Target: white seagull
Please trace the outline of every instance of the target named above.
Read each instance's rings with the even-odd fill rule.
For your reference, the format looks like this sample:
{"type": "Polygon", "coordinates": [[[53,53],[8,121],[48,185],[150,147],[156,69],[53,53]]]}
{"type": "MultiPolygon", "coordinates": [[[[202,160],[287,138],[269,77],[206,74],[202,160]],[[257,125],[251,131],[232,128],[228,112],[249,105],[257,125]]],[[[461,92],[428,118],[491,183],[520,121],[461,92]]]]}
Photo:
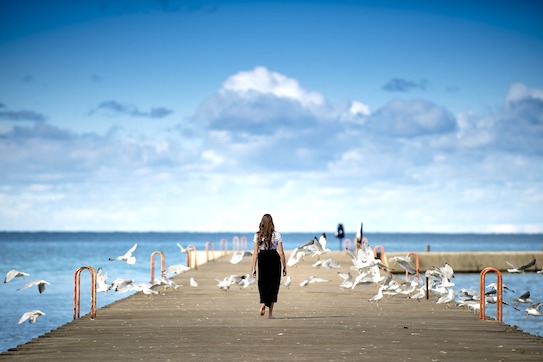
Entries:
{"type": "Polygon", "coordinates": [[[104,273],[102,267],[100,267],[97,272],[96,279],[96,292],[106,292],[109,290],[109,286],[106,282],[108,277],[107,273],[104,273]]]}
{"type": "Polygon", "coordinates": [[[179,248],[181,253],[185,253],[187,251],[186,248],[185,248],[178,242],[176,243],[179,248]]]}
{"type": "Polygon", "coordinates": [[[178,289],[179,287],[180,286],[170,279],[167,279],[163,277],[159,278],[161,279],[155,279],[152,284],[154,286],[162,286],[164,290],[165,289],[172,287],[175,289],[178,289]]]}
{"type": "Polygon", "coordinates": [[[417,292],[409,296],[410,299],[416,299],[420,304],[420,299],[424,298],[426,295],[426,288],[423,286],[419,288],[417,292]]]}
{"type": "Polygon", "coordinates": [[[50,283],[44,280],[36,280],[34,281],[26,283],[23,287],[22,287],[17,290],[19,290],[28,288],[34,285],[37,285],[40,294],[44,292],[45,288],[45,285],[50,283]]]}
{"type": "MultiPolygon", "coordinates": [[[[332,251],[330,249],[326,248],[326,245],[323,246],[319,240],[315,236],[313,240],[312,239],[313,249],[313,255],[311,256],[315,257],[316,256],[320,258],[320,256],[325,254],[330,251],[332,251]]],[[[326,239],[323,240],[326,241],[326,239]]]]}
{"type": "Polygon", "coordinates": [[[168,267],[166,269],[164,273],[166,275],[172,274],[178,275],[186,272],[190,270],[190,267],[187,266],[182,264],[174,264],[176,265],[171,265],[168,267]]]}
{"type": "Polygon", "coordinates": [[[300,249],[299,247],[296,247],[291,253],[287,262],[287,266],[293,266],[299,262],[303,257],[305,255],[305,251],[300,249]]]}
{"type": "Polygon", "coordinates": [[[190,286],[194,288],[198,287],[198,284],[196,280],[192,277],[191,277],[189,281],[190,286]]]}
{"type": "Polygon", "coordinates": [[[323,278],[313,276],[309,276],[307,279],[303,280],[300,284],[300,286],[309,286],[307,285],[311,283],[322,282],[326,282],[330,281],[323,278]]]}
{"type": "Polygon", "coordinates": [[[394,262],[392,263],[397,264],[410,274],[416,274],[416,272],[415,268],[412,264],[412,261],[410,257],[406,256],[397,256],[389,259],[389,262],[394,262]]]}
{"type": "Polygon", "coordinates": [[[318,267],[322,267],[326,269],[336,268],[340,268],[341,266],[340,264],[332,259],[328,259],[324,260],[318,260],[315,264],[314,262],[313,267],[320,268],[318,267]]]}
{"type": "Polygon", "coordinates": [[[136,263],[136,257],[131,254],[136,250],[138,244],[136,243],[123,255],[119,256],[115,258],[109,258],[110,261],[120,260],[122,261],[126,261],[128,265],[129,264],[132,265],[136,263]]]}
{"type": "Polygon", "coordinates": [[[7,272],[4,282],[5,283],[7,283],[16,277],[21,277],[24,279],[25,276],[30,276],[28,275],[30,274],[26,273],[13,269],[7,272]]]}
{"type": "Polygon", "coordinates": [[[436,303],[439,304],[446,304],[447,306],[452,302],[455,300],[455,293],[453,289],[448,289],[447,294],[444,295],[440,297],[436,303]]]}
{"type": "Polygon", "coordinates": [[[342,283],[339,286],[347,289],[352,288],[353,282],[352,275],[350,272],[346,273],[341,272],[337,272],[338,276],[342,279],[342,283]]]}
{"type": "Polygon", "coordinates": [[[512,300],[514,302],[516,302],[515,306],[518,306],[518,304],[523,303],[533,303],[533,301],[534,300],[530,299],[531,294],[530,291],[526,291],[526,292],[519,296],[519,297],[512,300]]]}
{"type": "Polygon", "coordinates": [[[384,286],[380,286],[378,290],[378,293],[374,296],[372,297],[367,301],[371,302],[375,301],[377,303],[382,299],[384,295],[383,296],[383,291],[385,287],[384,286]]]}
{"type": "Polygon", "coordinates": [[[133,280],[131,279],[126,279],[118,278],[113,281],[113,282],[109,287],[109,289],[111,289],[118,293],[124,293],[129,291],[134,290],[133,280]]]}
{"type": "Polygon", "coordinates": [[[508,272],[513,273],[524,273],[526,269],[527,269],[535,265],[536,263],[536,259],[534,258],[533,260],[526,264],[519,267],[518,267],[507,261],[505,262],[512,268],[507,269],[508,272]]]}
{"type": "Polygon", "coordinates": [[[230,260],[230,263],[235,264],[237,264],[241,262],[244,257],[248,257],[253,255],[254,254],[250,251],[236,251],[233,255],[230,260]]]}
{"type": "Polygon", "coordinates": [[[542,303],[540,302],[538,303],[532,304],[527,308],[525,309],[526,313],[526,317],[527,319],[529,315],[536,316],[541,316],[540,308],[542,303]]]}
{"type": "Polygon", "coordinates": [[[136,285],[131,286],[133,287],[131,288],[136,291],[140,291],[147,295],[154,294],[159,294],[159,292],[155,290],[151,289],[153,285],[144,283],[140,283],[136,285]]]}
{"type": "Polygon", "coordinates": [[[28,319],[29,319],[29,323],[31,324],[37,321],[37,319],[41,316],[46,314],[39,310],[30,310],[32,311],[25,312],[20,319],[18,323],[18,324],[22,324],[24,322],[28,319]]]}
{"type": "Polygon", "coordinates": [[[284,284],[285,287],[289,288],[292,282],[290,275],[288,276],[287,277],[285,281],[284,284]]]}

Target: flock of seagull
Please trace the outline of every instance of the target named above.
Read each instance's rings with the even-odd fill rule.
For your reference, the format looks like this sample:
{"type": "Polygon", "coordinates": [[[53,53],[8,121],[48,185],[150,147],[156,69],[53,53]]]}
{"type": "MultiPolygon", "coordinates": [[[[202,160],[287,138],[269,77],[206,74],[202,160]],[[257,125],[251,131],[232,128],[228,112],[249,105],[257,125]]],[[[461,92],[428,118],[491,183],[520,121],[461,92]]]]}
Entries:
{"type": "MultiPolygon", "coordinates": [[[[428,288],[419,279],[410,256],[399,256],[391,258],[385,263],[376,257],[366,238],[363,238],[359,251],[347,250],[352,262],[349,272],[337,272],[341,288],[352,290],[360,286],[371,285],[379,285],[377,294],[367,300],[376,303],[386,297],[399,296],[420,301],[431,293],[437,298],[436,303],[466,307],[476,312],[480,311],[480,297],[477,291],[469,289],[454,290],[454,269],[448,264],[430,269],[425,272],[428,288]],[[408,281],[397,281],[389,271],[396,271],[388,265],[398,266],[409,275],[408,281]]],[[[108,274],[100,267],[96,274],[96,292],[105,293],[124,293],[130,291],[142,292],[146,294],[160,294],[154,287],[161,286],[165,289],[170,288],[178,289],[179,285],[166,276],[171,275],[179,275],[191,270],[188,266],[177,264],[168,267],[159,278],[150,283],[136,283],[131,279],[118,278],[108,284],[108,274]]],[[[307,256],[317,257],[317,261],[311,266],[315,268],[340,269],[341,265],[332,259],[321,259],[322,256],[329,252],[325,232],[320,238],[316,237],[291,251],[286,265],[291,267],[297,264],[307,256]]],[[[541,302],[533,302],[528,291],[508,302],[501,302],[521,312],[520,305],[528,305],[523,310],[527,316],[541,316],[541,302]]],[[[216,280],[218,289],[225,291],[235,285],[244,288],[252,287],[258,281],[250,274],[243,275],[231,275],[216,280]]],[[[136,258],[133,254],[138,246],[137,242],[125,254],[109,259],[111,261],[122,261],[131,265],[136,263],[136,258]]],[[[18,323],[22,325],[26,320],[34,324],[44,313],[39,310],[30,310],[23,314],[18,323]]],[[[497,288],[494,282],[485,287],[485,303],[497,303],[497,288]]],[[[508,273],[523,273],[537,263],[534,259],[525,265],[516,266],[508,262],[508,273]]],[[[230,260],[230,264],[238,264],[246,257],[252,257],[251,251],[235,251],[230,260]]],[[[29,288],[36,285],[39,293],[43,293],[48,282],[44,280],[34,280],[23,285],[19,290],[29,288]]],[[[15,279],[29,277],[28,273],[12,269],[6,275],[4,284],[15,279]]],[[[329,280],[312,275],[298,283],[302,288],[314,283],[331,282],[329,280]]],[[[293,282],[289,274],[283,283],[288,289],[293,282]]],[[[194,288],[198,287],[198,283],[192,276],[189,281],[189,285],[194,288]]],[[[181,253],[187,252],[181,244],[177,243],[181,253]]],[[[503,285],[504,292],[513,292],[507,286],[503,285]]],[[[537,272],[543,274],[543,270],[537,272]]]]}
{"type": "MultiPolygon", "coordinates": [[[[378,285],[379,287],[376,295],[372,296],[368,301],[377,303],[385,297],[396,296],[401,296],[419,301],[431,294],[435,296],[437,304],[454,305],[468,308],[476,312],[480,312],[480,297],[477,291],[463,288],[455,291],[454,286],[454,269],[447,263],[439,267],[434,267],[426,271],[424,277],[428,279],[428,291],[425,284],[419,279],[412,259],[408,256],[398,256],[390,258],[386,264],[376,257],[366,238],[363,238],[361,245],[357,252],[346,250],[351,257],[352,264],[348,272],[337,272],[341,282],[338,286],[348,289],[354,289],[358,286],[365,285],[378,285]],[[394,267],[397,266],[409,276],[406,281],[399,281],[394,278],[392,273],[385,274],[381,272],[399,271],[391,268],[388,264],[394,267]]],[[[331,259],[321,260],[319,258],[330,250],[326,248],[326,239],[323,234],[320,239],[316,238],[294,249],[288,260],[287,265],[291,266],[295,265],[307,255],[318,256],[319,260],[312,265],[316,268],[340,268],[340,264],[331,259]]],[[[531,292],[527,291],[508,302],[502,299],[503,304],[526,313],[526,317],[533,316],[541,316],[541,302],[536,302],[529,298],[531,292]],[[520,309],[519,305],[525,305],[525,309],[520,309]]],[[[497,287],[494,282],[485,286],[485,304],[494,304],[498,301],[497,292],[497,287]]],[[[528,269],[535,266],[536,260],[534,259],[524,265],[516,266],[507,261],[509,273],[523,273],[528,269]]],[[[306,286],[311,283],[329,281],[315,276],[311,276],[301,282],[299,286],[306,286]]],[[[503,284],[503,291],[515,293],[503,284]]],[[[543,270],[539,270],[537,274],[543,274],[543,270]]]]}
{"type": "MultiPolygon", "coordinates": [[[[428,279],[428,289],[419,278],[412,260],[409,256],[398,256],[390,258],[386,264],[376,257],[366,238],[363,238],[361,245],[357,252],[348,250],[352,263],[348,272],[337,272],[340,282],[339,287],[347,289],[354,289],[359,286],[372,285],[379,285],[378,292],[367,301],[377,303],[385,297],[398,296],[418,300],[434,295],[437,304],[454,305],[467,308],[476,312],[480,312],[480,297],[477,291],[465,288],[454,290],[454,269],[447,263],[439,267],[434,267],[426,271],[424,277],[428,279]],[[409,275],[408,281],[399,281],[393,277],[392,271],[399,271],[392,268],[388,264],[399,267],[409,275]]],[[[340,269],[341,265],[332,259],[320,259],[328,252],[326,236],[324,232],[319,238],[315,237],[292,251],[287,261],[287,266],[291,267],[296,265],[307,256],[317,257],[317,261],[311,265],[315,268],[340,269]]],[[[520,311],[519,304],[528,305],[523,310],[527,316],[541,316],[541,302],[534,302],[530,297],[530,292],[528,291],[508,302],[502,299],[502,303],[520,311]]],[[[249,274],[244,275],[229,275],[220,280],[216,279],[218,288],[225,291],[234,285],[246,288],[256,283],[256,279],[249,274]]],[[[494,282],[485,286],[485,304],[494,304],[498,301],[497,292],[497,287],[494,282]]],[[[527,264],[520,266],[516,266],[509,262],[507,272],[512,273],[523,273],[529,268],[535,266],[537,260],[533,259],[527,264]]],[[[300,287],[306,287],[310,284],[317,283],[330,282],[330,280],[312,275],[299,282],[300,287]]],[[[246,257],[253,256],[251,251],[236,251],[229,260],[233,264],[238,264],[246,257]]],[[[289,288],[293,282],[289,274],[284,282],[284,286],[289,288]]],[[[502,286],[506,292],[514,292],[505,285],[502,286]]],[[[543,274],[543,269],[536,273],[543,274]]]]}
{"type": "MultiPolygon", "coordinates": [[[[159,294],[159,292],[152,287],[161,286],[165,289],[170,288],[176,289],[180,286],[173,281],[167,278],[168,275],[178,275],[186,272],[191,269],[183,264],[175,264],[166,268],[159,278],[150,283],[135,283],[134,279],[117,278],[111,283],[107,282],[108,276],[101,266],[96,273],[96,293],[125,293],[130,291],[141,292],[145,294],[159,294]]],[[[120,256],[109,258],[110,261],[122,261],[132,265],[136,263],[136,258],[133,254],[139,244],[135,243],[130,249],[120,256]]],[[[19,320],[18,324],[21,324],[28,320],[30,324],[35,323],[40,317],[46,314],[40,310],[30,310],[24,313],[19,320]]],[[[19,278],[23,279],[31,274],[13,269],[12,269],[5,276],[4,283],[8,283],[19,278]]],[[[46,285],[50,285],[50,283],[44,280],[35,280],[27,283],[17,290],[25,289],[36,285],[40,294],[45,292],[46,285]]],[[[190,287],[197,287],[198,283],[192,276],[189,281],[190,287]]],[[[182,253],[186,251],[181,244],[176,243],[182,253]]]]}

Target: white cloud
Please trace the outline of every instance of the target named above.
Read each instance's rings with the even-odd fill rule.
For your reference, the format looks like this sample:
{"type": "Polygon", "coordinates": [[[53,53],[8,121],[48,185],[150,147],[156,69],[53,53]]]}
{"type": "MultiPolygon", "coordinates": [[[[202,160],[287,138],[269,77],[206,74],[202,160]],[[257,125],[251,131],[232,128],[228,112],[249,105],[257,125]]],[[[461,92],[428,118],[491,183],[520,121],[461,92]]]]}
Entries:
{"type": "Polygon", "coordinates": [[[509,105],[488,114],[465,113],[453,115],[444,107],[426,100],[395,100],[372,113],[359,101],[335,106],[318,93],[305,90],[296,80],[263,68],[231,76],[216,94],[201,103],[189,126],[182,125],[160,138],[143,135],[126,136],[121,128],[107,134],[78,134],[47,123],[17,125],[5,130],[0,139],[0,167],[4,172],[0,191],[0,229],[27,229],[29,219],[34,229],[253,231],[262,213],[271,212],[282,231],[332,231],[339,221],[353,231],[362,220],[371,231],[460,231],[483,232],[510,230],[543,231],[543,225],[537,217],[543,207],[543,156],[538,119],[540,90],[515,85],[506,97],[509,105]],[[364,122],[344,122],[352,115],[363,117],[364,122]]]}
{"type": "Polygon", "coordinates": [[[543,100],[543,89],[530,88],[526,85],[522,83],[514,83],[511,85],[505,100],[506,104],[524,99],[525,98],[533,98],[543,100]]]}
{"type": "Polygon", "coordinates": [[[455,117],[443,107],[437,105],[425,100],[408,101],[398,99],[390,102],[382,108],[375,112],[370,121],[369,126],[373,131],[383,135],[387,135],[395,137],[410,137],[454,132],[457,128],[455,117]]]}
{"type": "Polygon", "coordinates": [[[269,71],[266,67],[256,67],[251,71],[242,71],[228,78],[224,83],[221,91],[233,91],[243,97],[250,98],[256,94],[268,95],[272,95],[279,98],[291,99],[299,103],[304,107],[322,106],[324,102],[324,97],[320,94],[316,92],[309,92],[302,88],[296,80],[276,72],[269,71]]]}
{"type": "Polygon", "coordinates": [[[370,109],[368,105],[361,103],[363,102],[353,101],[350,108],[350,113],[353,115],[357,115],[368,116],[371,114],[370,109]]]}

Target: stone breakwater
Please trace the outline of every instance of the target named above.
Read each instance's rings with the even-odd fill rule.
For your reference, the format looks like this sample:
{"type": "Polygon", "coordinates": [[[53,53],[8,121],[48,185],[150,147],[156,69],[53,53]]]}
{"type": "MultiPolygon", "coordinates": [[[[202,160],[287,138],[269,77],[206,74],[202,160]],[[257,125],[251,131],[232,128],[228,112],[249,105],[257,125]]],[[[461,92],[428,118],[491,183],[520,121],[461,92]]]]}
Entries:
{"type": "MultiPolygon", "coordinates": [[[[419,260],[419,271],[423,272],[436,266],[442,266],[447,262],[458,273],[478,273],[487,267],[492,267],[505,272],[510,266],[506,263],[509,262],[518,267],[529,263],[531,260],[536,259],[536,264],[525,271],[529,272],[538,271],[543,268],[543,252],[531,251],[523,251],[513,252],[508,251],[504,252],[422,252],[411,255],[411,259],[415,261],[417,255],[419,260]]],[[[400,253],[385,253],[385,261],[396,256],[406,256],[408,252],[400,253]]],[[[398,266],[394,271],[401,272],[406,272],[398,266]]]]}

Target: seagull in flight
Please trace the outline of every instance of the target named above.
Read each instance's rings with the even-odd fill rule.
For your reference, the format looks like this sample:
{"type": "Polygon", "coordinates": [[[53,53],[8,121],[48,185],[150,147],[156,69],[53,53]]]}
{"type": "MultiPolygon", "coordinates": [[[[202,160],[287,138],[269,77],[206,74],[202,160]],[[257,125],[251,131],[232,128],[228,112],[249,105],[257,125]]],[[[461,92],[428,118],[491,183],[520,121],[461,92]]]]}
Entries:
{"type": "Polygon", "coordinates": [[[341,272],[337,272],[338,276],[342,279],[342,284],[341,282],[340,287],[342,287],[348,289],[352,288],[353,284],[353,280],[351,272],[345,273],[341,272]]]}
{"type": "Polygon", "coordinates": [[[168,266],[164,272],[164,275],[168,275],[173,273],[176,275],[177,275],[181,274],[190,270],[190,267],[186,266],[182,264],[175,264],[175,265],[168,266]]]}
{"type": "Polygon", "coordinates": [[[230,263],[235,264],[237,264],[241,262],[244,257],[248,257],[253,255],[254,254],[250,251],[236,251],[233,255],[230,260],[230,263]]]}
{"type": "Polygon", "coordinates": [[[416,274],[416,272],[415,268],[412,264],[410,257],[406,256],[397,256],[389,259],[389,262],[394,262],[392,263],[397,264],[410,274],[416,274]]]}
{"type": "Polygon", "coordinates": [[[530,291],[527,291],[521,295],[517,298],[512,300],[514,302],[516,302],[515,306],[518,306],[518,304],[523,303],[533,303],[533,300],[529,298],[531,294],[530,291]]]}
{"type": "Polygon", "coordinates": [[[30,310],[32,311],[25,312],[20,319],[18,323],[18,324],[22,324],[23,323],[28,319],[30,324],[35,323],[40,316],[45,315],[46,314],[39,310],[30,310]]]}
{"type": "Polygon", "coordinates": [[[96,292],[106,292],[109,290],[109,286],[106,282],[108,277],[107,273],[104,273],[102,267],[100,267],[97,272],[96,279],[96,292]]]}
{"type": "Polygon", "coordinates": [[[313,244],[313,257],[317,256],[319,259],[321,255],[323,255],[327,253],[327,252],[331,251],[330,249],[326,248],[326,238],[324,238],[325,243],[324,247],[316,236],[314,238],[310,243],[309,245],[313,244]]]}
{"type": "Polygon", "coordinates": [[[28,288],[34,285],[37,285],[40,294],[44,292],[45,288],[45,285],[50,283],[44,280],[36,280],[34,281],[26,283],[23,287],[22,287],[17,290],[19,290],[28,288]]]}
{"type": "Polygon", "coordinates": [[[538,303],[532,304],[527,308],[525,309],[526,313],[526,317],[527,319],[529,315],[536,316],[541,316],[540,308],[542,303],[540,302],[538,303]]]}
{"type": "Polygon", "coordinates": [[[296,247],[291,253],[287,262],[287,266],[293,266],[299,262],[303,257],[305,254],[305,250],[301,250],[301,248],[300,247],[296,247]]]}
{"type": "Polygon", "coordinates": [[[301,286],[309,286],[307,285],[311,283],[322,282],[328,282],[329,280],[323,278],[312,276],[309,277],[301,282],[300,285],[301,286]]]}
{"type": "Polygon", "coordinates": [[[536,264],[536,260],[535,258],[528,263],[519,267],[518,267],[507,261],[505,262],[512,268],[507,269],[508,272],[513,273],[524,273],[526,269],[527,269],[535,265],[536,264]]]}
{"type": "Polygon", "coordinates": [[[129,264],[132,265],[136,263],[136,257],[131,254],[136,250],[138,244],[136,243],[123,255],[119,256],[115,258],[109,258],[110,261],[120,260],[122,261],[126,261],[128,265],[129,264]]]}
{"type": "Polygon", "coordinates": [[[315,264],[314,262],[313,267],[317,268],[322,267],[326,269],[336,268],[340,268],[341,266],[340,264],[332,259],[327,259],[325,260],[318,260],[315,264]]]}
{"type": "Polygon", "coordinates": [[[30,276],[28,275],[30,274],[26,273],[13,269],[7,272],[4,282],[5,283],[7,283],[16,277],[21,277],[24,279],[25,276],[30,276]]]}

